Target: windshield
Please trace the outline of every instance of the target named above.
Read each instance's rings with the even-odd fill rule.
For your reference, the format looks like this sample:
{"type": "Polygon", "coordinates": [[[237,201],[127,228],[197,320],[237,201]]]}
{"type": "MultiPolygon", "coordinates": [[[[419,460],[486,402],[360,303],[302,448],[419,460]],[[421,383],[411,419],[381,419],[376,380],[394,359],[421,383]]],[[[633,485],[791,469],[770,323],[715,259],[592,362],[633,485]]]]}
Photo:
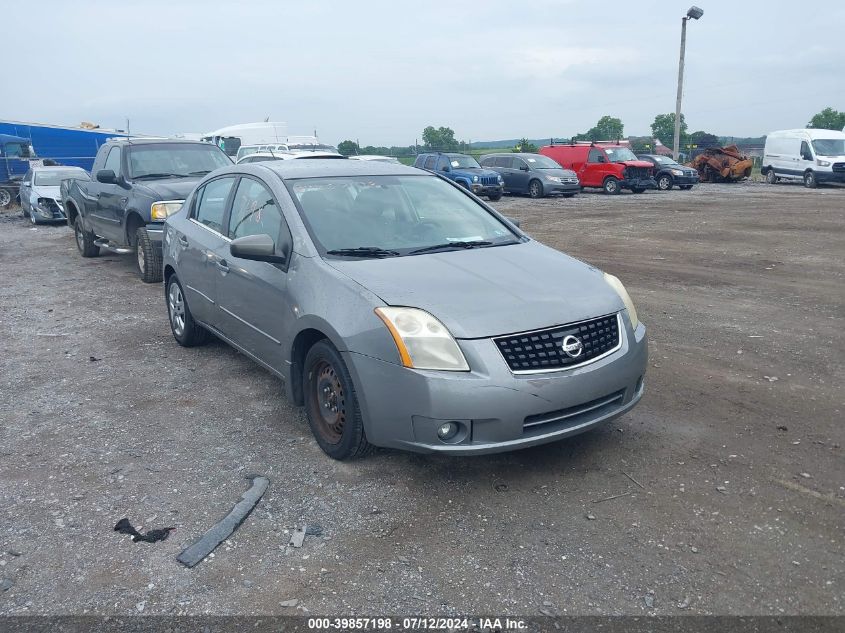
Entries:
{"type": "Polygon", "coordinates": [[[90,180],[88,173],[81,169],[51,170],[44,171],[35,171],[33,184],[40,186],[59,186],[63,179],[73,178],[90,180]]]}
{"type": "Polygon", "coordinates": [[[355,177],[318,178],[287,181],[292,195],[297,201],[310,234],[317,246],[325,252],[343,249],[386,249],[389,255],[407,255],[418,249],[450,250],[478,245],[491,246],[516,243],[520,239],[480,204],[440,178],[429,176],[365,176],[355,177]]]}
{"type": "Polygon", "coordinates": [[[161,177],[203,175],[220,167],[231,165],[231,161],[222,151],[210,144],[169,144],[141,144],[128,146],[128,164],[129,178],[134,179],[157,175],[161,177]]]}
{"type": "Polygon", "coordinates": [[[652,156],[653,160],[662,165],[679,165],[677,162],[670,158],[665,156],[652,156]]]}
{"type": "Polygon", "coordinates": [[[555,161],[545,156],[539,155],[534,156],[519,156],[528,163],[530,167],[538,169],[561,169],[562,167],[555,161]]]}
{"type": "Polygon", "coordinates": [[[239,158],[255,153],[259,151],[259,147],[247,147],[241,146],[238,150],[237,154],[237,158],[239,158]]]}
{"type": "Polygon", "coordinates": [[[616,162],[637,160],[636,156],[630,149],[622,147],[603,147],[611,162],[616,162]]]}
{"type": "Polygon", "coordinates": [[[293,144],[288,146],[289,150],[292,151],[302,152],[307,151],[320,151],[335,152],[338,150],[333,146],[322,144],[293,144]]]}
{"type": "Polygon", "coordinates": [[[479,168],[480,166],[476,160],[472,156],[457,154],[447,155],[452,168],[479,168]]]}
{"type": "Polygon", "coordinates": [[[35,155],[30,146],[26,144],[15,142],[9,142],[5,144],[5,153],[8,158],[34,158],[35,155]]]}
{"type": "Polygon", "coordinates": [[[845,155],[845,139],[817,139],[812,142],[816,155],[827,156],[841,156],[845,155]]]}

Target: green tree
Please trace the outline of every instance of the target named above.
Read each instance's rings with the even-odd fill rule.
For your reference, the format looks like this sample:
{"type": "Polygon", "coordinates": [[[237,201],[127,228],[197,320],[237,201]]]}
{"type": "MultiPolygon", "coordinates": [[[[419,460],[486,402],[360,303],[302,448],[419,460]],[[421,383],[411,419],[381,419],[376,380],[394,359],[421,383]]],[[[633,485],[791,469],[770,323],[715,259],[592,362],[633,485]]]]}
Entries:
{"type": "Polygon", "coordinates": [[[359,149],[358,144],[351,140],[344,140],[338,144],[337,148],[339,153],[348,156],[357,154],[359,149]]]}
{"type": "MultiPolygon", "coordinates": [[[[673,148],[674,138],[675,113],[669,113],[667,114],[660,114],[656,116],[654,121],[651,125],[652,135],[656,138],[660,140],[662,144],[670,148],[673,148]]],[[[681,114],[680,134],[681,138],[681,144],[683,144],[687,130],[687,126],[683,114],[681,114]]]]}
{"type": "Polygon", "coordinates": [[[529,142],[528,138],[522,138],[515,146],[512,151],[516,153],[520,152],[531,153],[535,153],[538,151],[538,147],[534,144],[529,142]]]}
{"type": "Polygon", "coordinates": [[[702,131],[698,131],[691,133],[688,137],[688,144],[696,145],[699,148],[715,147],[720,145],[719,138],[715,135],[702,131]]]}
{"type": "Polygon", "coordinates": [[[806,127],[811,128],[835,130],[842,130],[845,126],[845,112],[838,111],[828,107],[823,110],[812,117],[806,127]]]}
{"type": "Polygon", "coordinates": [[[455,138],[455,133],[451,128],[445,127],[434,128],[433,126],[428,126],[423,130],[422,137],[426,149],[441,151],[452,151],[458,149],[459,143],[455,138]]]}
{"type": "Polygon", "coordinates": [[[623,139],[624,133],[624,127],[621,119],[605,115],[599,119],[596,125],[585,133],[573,136],[573,140],[606,141],[623,139]]]}

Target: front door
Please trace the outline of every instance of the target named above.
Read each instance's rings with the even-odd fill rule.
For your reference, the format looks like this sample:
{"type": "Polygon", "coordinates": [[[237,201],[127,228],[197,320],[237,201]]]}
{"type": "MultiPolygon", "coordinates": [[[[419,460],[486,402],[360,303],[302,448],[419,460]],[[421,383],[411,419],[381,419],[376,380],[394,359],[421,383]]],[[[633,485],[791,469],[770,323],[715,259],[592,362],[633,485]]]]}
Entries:
{"type": "MultiPolygon", "coordinates": [[[[92,226],[88,226],[96,235],[115,241],[121,245],[125,240],[121,226],[122,211],[128,195],[128,191],[119,185],[110,183],[102,183],[96,180],[96,173],[90,190],[97,197],[93,202],[92,226]]],[[[110,149],[103,170],[112,170],[118,178],[121,173],[121,149],[118,145],[110,149]]]]}
{"type": "Polygon", "coordinates": [[[527,193],[531,176],[527,163],[522,159],[518,157],[511,157],[512,163],[510,170],[508,170],[510,174],[512,183],[512,190],[527,193]]]}
{"type": "Polygon", "coordinates": [[[588,154],[587,160],[582,166],[578,173],[582,186],[593,187],[602,187],[605,174],[606,174],[607,157],[601,149],[595,148],[591,148],[588,154]]]}
{"type": "MultiPolygon", "coordinates": [[[[287,294],[287,265],[241,259],[232,256],[226,243],[216,253],[221,266],[218,270],[217,285],[218,302],[221,315],[221,331],[257,358],[279,371],[284,370],[284,343],[295,319],[287,294]]],[[[270,234],[277,247],[277,253],[281,254],[283,244],[291,244],[290,234],[278,204],[268,187],[256,178],[243,176],[238,184],[231,207],[228,224],[228,238],[235,239],[250,235],[270,234]]]]}

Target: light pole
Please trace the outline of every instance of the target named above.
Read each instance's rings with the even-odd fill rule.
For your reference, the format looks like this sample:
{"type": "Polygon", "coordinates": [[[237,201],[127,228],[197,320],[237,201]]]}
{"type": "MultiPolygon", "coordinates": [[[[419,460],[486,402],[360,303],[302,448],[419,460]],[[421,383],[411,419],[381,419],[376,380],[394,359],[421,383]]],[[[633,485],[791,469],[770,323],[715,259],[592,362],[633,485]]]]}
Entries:
{"type": "Polygon", "coordinates": [[[688,19],[693,19],[698,20],[703,14],[703,10],[693,5],[682,19],[680,52],[677,93],[674,128],[673,151],[673,158],[677,161],[679,157],[680,131],[681,119],[681,107],[683,88],[684,58],[685,54],[686,32],[686,27],[688,19]]]}

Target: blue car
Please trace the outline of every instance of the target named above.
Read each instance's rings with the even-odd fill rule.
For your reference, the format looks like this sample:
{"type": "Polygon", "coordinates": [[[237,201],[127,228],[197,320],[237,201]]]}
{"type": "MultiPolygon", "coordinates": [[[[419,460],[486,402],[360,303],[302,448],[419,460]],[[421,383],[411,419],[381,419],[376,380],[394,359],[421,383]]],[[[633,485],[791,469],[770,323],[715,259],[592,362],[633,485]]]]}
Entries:
{"type": "Polygon", "coordinates": [[[502,197],[504,189],[504,181],[501,175],[493,170],[482,168],[472,156],[456,153],[422,153],[417,156],[414,166],[443,176],[461,185],[479,196],[485,196],[492,201],[497,201],[502,197]]]}

